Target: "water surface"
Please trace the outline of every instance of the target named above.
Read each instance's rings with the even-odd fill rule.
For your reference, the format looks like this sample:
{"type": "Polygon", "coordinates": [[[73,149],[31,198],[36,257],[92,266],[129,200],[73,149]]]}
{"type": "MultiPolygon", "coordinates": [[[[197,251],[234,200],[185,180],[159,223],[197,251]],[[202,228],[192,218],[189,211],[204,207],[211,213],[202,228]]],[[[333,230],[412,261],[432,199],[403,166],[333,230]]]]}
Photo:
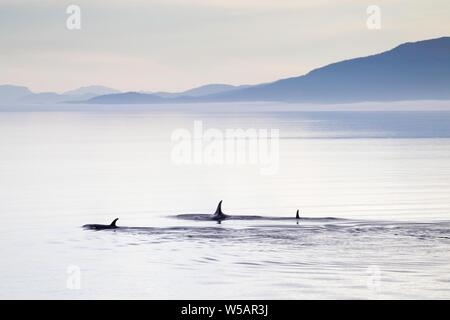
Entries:
{"type": "Polygon", "coordinates": [[[346,298],[364,299],[381,298],[450,298],[450,112],[445,110],[357,111],[303,110],[290,106],[266,105],[154,106],[124,108],[116,106],[50,106],[36,110],[31,107],[0,107],[0,248],[2,255],[0,266],[0,298],[149,298],[153,299],[190,298],[222,299],[257,298],[277,299],[346,298]],[[201,120],[205,128],[233,128],[280,129],[278,172],[273,175],[262,175],[259,164],[229,165],[175,165],[171,160],[171,135],[176,128],[192,129],[195,120],[201,120]],[[225,214],[250,215],[278,218],[293,218],[298,208],[305,219],[279,219],[208,221],[175,219],[176,214],[213,213],[219,200],[223,200],[225,214]],[[108,223],[117,217],[122,228],[115,231],[91,231],[80,228],[85,223],[108,223]],[[81,289],[67,288],[70,265],[80,269],[81,289]]]}

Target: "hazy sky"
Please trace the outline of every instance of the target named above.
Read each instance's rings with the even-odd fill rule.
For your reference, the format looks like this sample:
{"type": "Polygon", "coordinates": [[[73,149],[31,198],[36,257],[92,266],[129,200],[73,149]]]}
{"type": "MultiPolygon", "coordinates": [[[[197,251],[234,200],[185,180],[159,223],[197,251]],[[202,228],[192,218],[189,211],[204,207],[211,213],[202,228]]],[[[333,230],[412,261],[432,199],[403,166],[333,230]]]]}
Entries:
{"type": "Polygon", "coordinates": [[[123,90],[180,90],[208,83],[254,84],[303,74],[313,69],[339,60],[382,52],[406,41],[414,41],[450,35],[450,0],[373,1],[355,0],[330,1],[318,0],[145,0],[39,0],[0,0],[0,85],[5,83],[24,85],[35,91],[62,91],[85,85],[100,84],[123,90]],[[67,8],[71,3],[81,7],[81,30],[68,30],[66,26],[67,8]],[[366,10],[369,5],[378,5],[381,10],[381,30],[369,30],[366,25],[367,15],[366,10]]]}

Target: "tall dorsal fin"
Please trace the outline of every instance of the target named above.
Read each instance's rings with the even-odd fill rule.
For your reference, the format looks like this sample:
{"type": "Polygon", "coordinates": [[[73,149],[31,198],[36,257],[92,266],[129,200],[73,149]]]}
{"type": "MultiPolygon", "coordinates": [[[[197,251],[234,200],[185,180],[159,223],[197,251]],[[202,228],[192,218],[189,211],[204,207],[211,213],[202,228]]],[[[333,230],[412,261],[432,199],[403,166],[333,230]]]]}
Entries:
{"type": "Polygon", "coordinates": [[[297,209],[296,215],[296,219],[300,219],[299,214],[299,210],[297,209]]]}
{"type": "Polygon", "coordinates": [[[110,226],[114,226],[115,228],[116,224],[116,223],[119,218],[114,219],[111,223],[110,226]]]}
{"type": "Polygon", "coordinates": [[[221,200],[218,205],[215,213],[213,214],[215,215],[219,215],[217,216],[223,215],[222,209],[221,208],[222,200],[221,200]]]}

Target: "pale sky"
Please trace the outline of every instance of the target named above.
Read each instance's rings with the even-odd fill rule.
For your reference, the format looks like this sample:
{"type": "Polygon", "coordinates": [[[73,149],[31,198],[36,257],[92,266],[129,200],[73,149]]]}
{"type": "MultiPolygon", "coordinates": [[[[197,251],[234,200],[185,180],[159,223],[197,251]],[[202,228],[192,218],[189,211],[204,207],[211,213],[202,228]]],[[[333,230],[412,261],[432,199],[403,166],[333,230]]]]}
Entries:
{"type": "Polygon", "coordinates": [[[333,1],[317,0],[132,0],[35,0],[0,0],[0,84],[14,84],[27,86],[34,91],[63,91],[86,85],[104,85],[121,90],[176,91],[210,83],[255,84],[303,74],[315,68],[340,60],[382,52],[404,42],[421,40],[450,35],[450,0],[400,0],[378,1],[350,0],[333,1]],[[78,5],[81,9],[81,30],[68,30],[66,25],[68,5],[78,5]],[[381,30],[369,30],[366,25],[368,15],[365,11],[369,5],[378,5],[381,10],[381,30]]]}

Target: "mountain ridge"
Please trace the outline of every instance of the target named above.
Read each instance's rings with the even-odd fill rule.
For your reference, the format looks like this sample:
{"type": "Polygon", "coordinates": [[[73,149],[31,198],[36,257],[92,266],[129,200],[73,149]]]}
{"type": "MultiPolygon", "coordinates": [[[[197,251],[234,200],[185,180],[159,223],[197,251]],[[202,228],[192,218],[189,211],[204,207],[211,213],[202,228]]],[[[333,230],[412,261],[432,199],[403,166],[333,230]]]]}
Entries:
{"type": "MultiPolygon", "coordinates": [[[[179,96],[157,101],[159,103],[210,102],[268,101],[323,103],[339,103],[373,101],[396,101],[405,100],[450,99],[450,37],[439,38],[403,43],[389,50],[375,54],[336,62],[314,69],[303,75],[278,80],[245,88],[198,97],[179,96]]],[[[150,97],[148,101],[143,96],[138,100],[142,103],[154,103],[155,99],[150,97]]],[[[98,97],[93,101],[87,101],[87,103],[96,103],[103,99],[98,97]]]]}
{"type": "Polygon", "coordinates": [[[439,38],[403,43],[389,50],[374,54],[335,62],[314,69],[304,74],[255,85],[246,85],[236,86],[224,84],[208,84],[180,92],[123,92],[102,86],[93,86],[83,87],[60,94],[51,92],[43,93],[33,93],[27,87],[10,85],[0,85],[0,103],[44,103],[63,102],[97,104],[130,104],[214,102],[259,101],[300,102],[317,103],[339,103],[373,101],[432,100],[450,100],[450,37],[444,36],[439,38]],[[96,93],[90,93],[90,88],[97,88],[96,93]]]}

